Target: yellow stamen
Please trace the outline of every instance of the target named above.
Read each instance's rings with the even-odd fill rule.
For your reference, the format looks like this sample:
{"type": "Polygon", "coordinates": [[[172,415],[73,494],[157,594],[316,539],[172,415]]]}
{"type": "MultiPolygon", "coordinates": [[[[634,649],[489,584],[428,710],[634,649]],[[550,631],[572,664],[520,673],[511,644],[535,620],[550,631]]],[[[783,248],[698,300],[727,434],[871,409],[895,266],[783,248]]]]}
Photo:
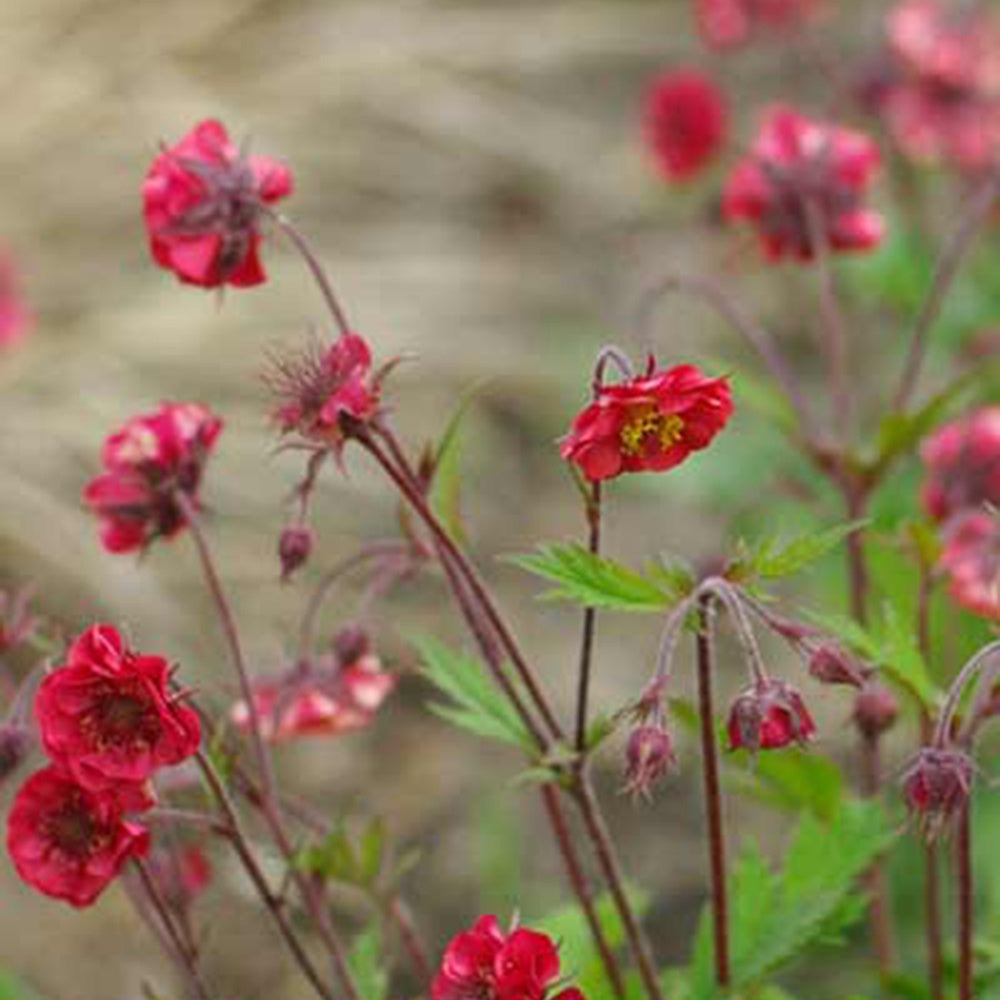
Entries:
{"type": "Polygon", "coordinates": [[[642,452],[645,439],[650,435],[657,436],[662,448],[667,449],[676,444],[682,437],[684,426],[683,418],[675,414],[664,416],[650,408],[639,412],[621,428],[619,436],[623,453],[628,456],[637,456],[642,452]]]}

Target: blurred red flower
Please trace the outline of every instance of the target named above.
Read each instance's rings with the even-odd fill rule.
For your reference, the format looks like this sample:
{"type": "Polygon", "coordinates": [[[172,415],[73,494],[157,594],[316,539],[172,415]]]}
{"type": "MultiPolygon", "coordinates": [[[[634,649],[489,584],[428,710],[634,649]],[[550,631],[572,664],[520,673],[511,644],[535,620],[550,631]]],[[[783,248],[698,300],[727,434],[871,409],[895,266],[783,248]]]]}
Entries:
{"type": "Polygon", "coordinates": [[[992,619],[1000,619],[1000,527],[996,515],[982,510],[971,509],[954,516],[945,527],[942,539],[943,546],[937,567],[948,576],[948,592],[958,604],[979,615],[992,619]]]}
{"type": "Polygon", "coordinates": [[[771,31],[793,28],[817,10],[819,5],[817,0],[695,0],[695,14],[699,31],[706,44],[718,48],[730,48],[746,43],[757,31],[771,31]]]}
{"type": "Polygon", "coordinates": [[[21,343],[30,333],[34,325],[34,317],[22,293],[14,261],[9,255],[0,251],[0,351],[12,348],[21,343]]]}

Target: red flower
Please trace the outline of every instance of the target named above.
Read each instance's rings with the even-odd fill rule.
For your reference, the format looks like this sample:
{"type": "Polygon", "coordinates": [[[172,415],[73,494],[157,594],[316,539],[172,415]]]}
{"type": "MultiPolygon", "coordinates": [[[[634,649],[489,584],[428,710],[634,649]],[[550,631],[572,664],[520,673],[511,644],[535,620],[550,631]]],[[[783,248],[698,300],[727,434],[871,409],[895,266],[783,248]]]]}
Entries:
{"type": "Polygon", "coordinates": [[[717,48],[730,48],[747,42],[756,30],[771,30],[792,28],[816,10],[816,0],[695,0],[695,10],[698,27],[703,39],[707,44],[717,48]]]}
{"type": "Polygon", "coordinates": [[[651,798],[652,788],[668,773],[677,768],[677,759],[671,734],[660,724],[644,724],[636,727],[630,734],[626,749],[626,781],[624,790],[635,797],[651,798]]]}
{"type": "Polygon", "coordinates": [[[920,452],[927,475],[922,494],[925,509],[933,519],[941,521],[966,508],[979,508],[985,503],[1000,504],[1000,406],[982,407],[940,428],[922,442],[920,452]]]}
{"type": "Polygon", "coordinates": [[[733,411],[730,389],[726,378],[711,379],[691,365],[682,365],[663,371],[652,371],[652,360],[647,375],[616,385],[603,387],[595,400],[576,417],[569,433],[561,443],[561,457],[575,463],[590,481],[613,478],[624,472],[668,470],[684,461],[691,452],[705,448],[725,425],[733,411]]]}
{"type": "Polygon", "coordinates": [[[922,830],[929,839],[934,839],[965,806],[971,792],[975,764],[966,754],[956,749],[927,747],[921,749],[903,775],[903,793],[905,801],[912,814],[918,818],[922,830]]]}
{"type": "Polygon", "coordinates": [[[94,625],[70,646],[66,663],[45,677],[37,694],[35,708],[45,751],[83,787],[97,794],[130,786],[141,789],[158,768],[175,765],[196,753],[201,736],[198,714],[179,702],[168,686],[172,669],[163,657],[139,654],[125,648],[117,631],[109,625],[94,625]]]}
{"type": "Polygon", "coordinates": [[[7,843],[9,853],[21,878],[44,894],[64,900],[77,907],[89,906],[98,897],[130,858],[144,855],[148,851],[149,835],[142,826],[124,818],[120,803],[112,795],[99,795],[82,788],[57,767],[49,767],[29,777],[16,796],[8,818],[7,843]]]}
{"type": "Polygon", "coordinates": [[[943,535],[943,547],[937,567],[949,577],[949,594],[958,604],[979,615],[1000,621],[1000,527],[995,516],[982,510],[971,509],[954,517],[948,524],[943,535]]]}
{"type": "Polygon", "coordinates": [[[771,108],[750,154],[734,168],[723,196],[723,213],[729,220],[747,219],[757,227],[764,252],[771,261],[790,256],[802,260],[811,260],[815,252],[809,226],[808,205],[812,208],[832,250],[868,250],[880,242],[885,228],[881,215],[863,206],[862,198],[881,162],[876,145],[860,133],[811,120],[784,106],[771,108]]]}
{"type": "Polygon", "coordinates": [[[158,412],[133,418],[104,442],[101,460],[106,471],[92,480],[84,489],[83,500],[101,519],[101,541],[109,552],[125,552],[143,548],[159,537],[171,537],[184,526],[184,516],[177,502],[176,493],[181,491],[196,505],[203,467],[222,428],[222,421],[203,406],[192,403],[164,403],[158,412]]]}
{"type": "Polygon", "coordinates": [[[265,378],[281,402],[274,415],[283,433],[297,432],[303,437],[340,448],[354,423],[368,422],[378,412],[379,378],[371,372],[371,353],[366,341],[355,333],[337,338],[328,348],[313,342],[300,353],[272,359],[272,368],[265,378]]]}
{"type": "Polygon", "coordinates": [[[731,750],[746,748],[752,751],[781,748],[794,742],[803,743],[811,739],[816,731],[815,724],[800,694],[786,682],[769,679],[751,685],[738,696],[730,711],[727,731],[731,750]]]}
{"type": "Polygon", "coordinates": [[[164,150],[154,161],[143,184],[144,214],[153,256],[159,265],[172,271],[184,282],[207,287],[257,285],[266,279],[257,253],[260,240],[259,221],[262,207],[286,197],[292,190],[292,176],[285,166],[267,157],[243,155],[231,142],[224,126],[216,120],[199,122],[180,142],[164,150]]]}
{"type": "Polygon", "coordinates": [[[0,351],[16,346],[30,333],[34,323],[34,318],[21,292],[14,264],[11,258],[0,252],[0,351]]]}
{"type": "MultiPolygon", "coordinates": [[[[264,738],[275,743],[311,735],[336,735],[366,727],[397,684],[396,676],[382,669],[381,661],[365,639],[363,643],[353,646],[348,655],[333,653],[297,665],[281,676],[258,681],[254,686],[254,699],[264,738]]],[[[245,701],[239,701],[232,708],[230,718],[236,726],[246,729],[250,724],[250,711],[245,701]]]]}
{"type": "Polygon", "coordinates": [[[669,180],[685,180],[699,173],[716,155],[725,138],[728,121],[728,111],[722,92],[708,77],[694,70],[680,69],[657,77],[646,91],[643,112],[643,127],[646,143],[660,172],[669,180]]]}
{"type": "Polygon", "coordinates": [[[565,989],[549,998],[550,985],[559,978],[560,964],[556,947],[546,935],[526,929],[518,929],[507,935],[500,928],[494,916],[481,916],[470,929],[459,934],[449,943],[432,986],[432,1000],[583,1000],[582,994],[575,988],[565,989]]]}

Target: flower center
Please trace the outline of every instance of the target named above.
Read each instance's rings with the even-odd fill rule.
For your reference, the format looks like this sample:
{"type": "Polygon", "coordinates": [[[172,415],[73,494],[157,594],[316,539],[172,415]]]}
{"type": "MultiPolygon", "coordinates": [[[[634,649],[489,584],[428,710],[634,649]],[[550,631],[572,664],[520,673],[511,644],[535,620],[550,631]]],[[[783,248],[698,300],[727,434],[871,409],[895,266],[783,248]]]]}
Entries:
{"type": "Polygon", "coordinates": [[[46,824],[46,834],[58,850],[71,857],[82,857],[92,852],[101,835],[101,830],[83,801],[74,798],[55,813],[50,816],[46,824]]]}
{"type": "Polygon", "coordinates": [[[147,746],[155,742],[159,731],[155,714],[145,700],[128,691],[112,690],[97,699],[93,709],[83,721],[83,728],[95,749],[102,750],[112,746],[147,746]]]}
{"type": "Polygon", "coordinates": [[[678,414],[662,415],[654,409],[648,408],[636,413],[621,429],[619,435],[623,453],[628,456],[636,456],[642,453],[649,437],[656,437],[661,447],[665,450],[673,446],[681,439],[685,425],[683,420],[678,414]]]}

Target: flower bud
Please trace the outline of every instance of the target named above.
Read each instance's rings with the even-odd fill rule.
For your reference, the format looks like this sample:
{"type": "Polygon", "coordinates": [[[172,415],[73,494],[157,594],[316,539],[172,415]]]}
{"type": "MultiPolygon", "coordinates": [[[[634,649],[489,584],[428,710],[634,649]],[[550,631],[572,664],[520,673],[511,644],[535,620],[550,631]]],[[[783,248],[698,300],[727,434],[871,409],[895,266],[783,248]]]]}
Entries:
{"type": "Polygon", "coordinates": [[[624,790],[634,796],[650,799],[653,786],[667,773],[677,768],[677,760],[672,738],[668,731],[659,724],[638,725],[631,733],[626,747],[626,769],[624,790]]]}
{"type": "Polygon", "coordinates": [[[922,831],[928,840],[935,839],[968,802],[974,774],[973,760],[963,752],[952,748],[924,747],[917,755],[905,771],[902,784],[904,799],[912,815],[916,816],[922,831]]]}
{"type": "Polygon", "coordinates": [[[803,743],[812,738],[816,730],[815,724],[799,693],[784,681],[767,679],[755,683],[743,691],[734,702],[730,710],[727,731],[731,750],[746,748],[752,751],[781,748],[793,742],[803,743]]]}
{"type": "Polygon", "coordinates": [[[28,754],[32,740],[30,731],[25,727],[11,723],[0,724],[0,784],[15,771],[28,754]]]}
{"type": "Polygon", "coordinates": [[[879,684],[871,683],[865,685],[856,696],[853,715],[854,721],[859,731],[870,740],[876,739],[893,726],[898,716],[899,708],[897,699],[889,689],[879,684]]]}
{"type": "Polygon", "coordinates": [[[811,652],[808,665],[810,675],[821,683],[833,685],[850,685],[860,688],[863,683],[863,669],[857,660],[836,643],[827,642],[816,646],[811,652]]]}
{"type": "Polygon", "coordinates": [[[283,530],[279,540],[279,555],[281,566],[281,581],[285,582],[308,560],[313,544],[313,532],[304,525],[293,525],[287,527],[283,530]]]}
{"type": "Polygon", "coordinates": [[[358,661],[371,651],[371,640],[364,628],[359,625],[351,625],[343,628],[334,636],[332,646],[338,662],[341,666],[348,666],[358,661]]]}

